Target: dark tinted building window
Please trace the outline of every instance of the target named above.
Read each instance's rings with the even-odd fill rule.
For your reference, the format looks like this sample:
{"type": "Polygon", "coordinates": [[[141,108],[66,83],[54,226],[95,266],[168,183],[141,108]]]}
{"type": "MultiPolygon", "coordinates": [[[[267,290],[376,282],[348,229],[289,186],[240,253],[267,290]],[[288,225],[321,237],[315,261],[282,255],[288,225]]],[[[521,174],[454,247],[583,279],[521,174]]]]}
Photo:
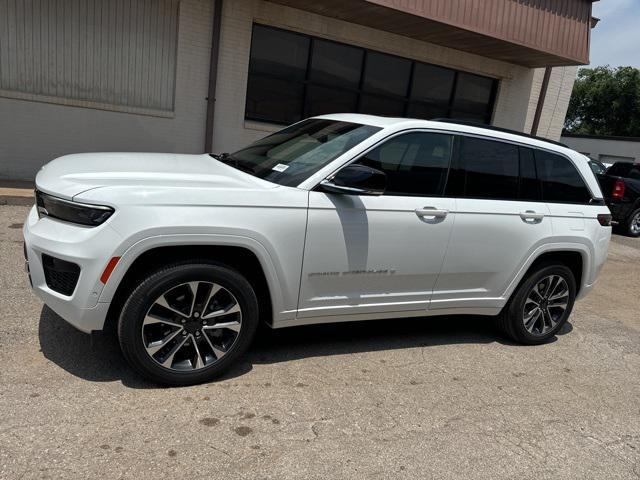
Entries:
{"type": "Polygon", "coordinates": [[[464,176],[464,196],[471,198],[510,199],[518,199],[519,177],[519,155],[517,146],[510,144],[491,140],[487,140],[471,137],[460,137],[460,153],[459,162],[460,176],[464,176]]]}
{"type": "Polygon", "coordinates": [[[363,90],[372,93],[376,93],[384,95],[393,95],[401,97],[405,97],[407,93],[410,79],[411,65],[410,60],[390,55],[369,51],[367,57],[363,82],[363,90]]]}
{"type": "Polygon", "coordinates": [[[402,117],[404,113],[404,103],[402,100],[373,95],[363,94],[361,96],[359,112],[367,114],[402,117]]]}
{"type": "Polygon", "coordinates": [[[356,89],[359,85],[363,63],[364,55],[364,50],[359,48],[328,41],[314,39],[313,46],[313,53],[311,61],[309,76],[310,81],[338,87],[351,88],[356,89]]]}
{"type": "Polygon", "coordinates": [[[258,120],[289,124],[295,122],[302,118],[304,83],[310,46],[310,39],[305,36],[281,30],[254,28],[249,71],[246,106],[246,116],[258,120]]]}
{"type": "Polygon", "coordinates": [[[382,171],[387,174],[387,188],[384,195],[407,196],[435,196],[442,195],[451,157],[453,137],[445,134],[427,133],[409,133],[391,139],[371,151],[357,162],[382,171]]]}
{"type": "Polygon", "coordinates": [[[309,85],[307,88],[305,103],[305,117],[309,117],[329,113],[354,112],[357,107],[358,97],[356,93],[339,89],[317,85],[309,85]]]}
{"type": "Polygon", "coordinates": [[[489,123],[493,108],[497,80],[411,60],[396,56],[257,24],[253,28],[245,115],[248,119],[285,124],[292,123],[304,117],[329,113],[356,112],[390,116],[423,118],[450,117],[489,123]]]}
{"type": "Polygon", "coordinates": [[[535,150],[536,170],[542,185],[543,200],[551,202],[566,203],[588,203],[591,199],[591,195],[582,178],[575,167],[570,160],[559,155],[540,150],[535,150]]]}
{"type": "Polygon", "coordinates": [[[457,79],[454,96],[452,117],[471,120],[479,120],[485,118],[491,113],[488,109],[492,102],[493,91],[495,83],[493,79],[477,75],[466,73],[460,73],[457,79]]]}

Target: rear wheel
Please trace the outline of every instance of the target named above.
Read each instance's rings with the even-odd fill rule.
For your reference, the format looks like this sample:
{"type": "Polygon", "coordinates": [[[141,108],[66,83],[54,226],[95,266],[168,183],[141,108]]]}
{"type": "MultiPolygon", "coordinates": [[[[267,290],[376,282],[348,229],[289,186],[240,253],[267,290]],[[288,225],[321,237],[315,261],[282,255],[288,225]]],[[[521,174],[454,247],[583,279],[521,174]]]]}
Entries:
{"type": "Polygon", "coordinates": [[[626,222],[626,233],[633,237],[640,237],[640,207],[633,212],[631,214],[628,218],[626,222]]]}
{"type": "Polygon", "coordinates": [[[118,336],[123,354],[132,367],[146,378],[158,383],[170,385],[187,385],[209,381],[226,371],[249,346],[258,324],[258,306],[256,296],[249,282],[237,272],[223,265],[195,262],[175,264],[151,274],[131,293],[122,310],[118,326],[118,336]]]}
{"type": "Polygon", "coordinates": [[[516,341],[525,344],[541,344],[546,342],[558,332],[566,322],[572,310],[575,301],[576,287],[574,276],[570,269],[563,265],[544,265],[532,272],[520,285],[498,318],[500,327],[504,333],[516,341]]]}

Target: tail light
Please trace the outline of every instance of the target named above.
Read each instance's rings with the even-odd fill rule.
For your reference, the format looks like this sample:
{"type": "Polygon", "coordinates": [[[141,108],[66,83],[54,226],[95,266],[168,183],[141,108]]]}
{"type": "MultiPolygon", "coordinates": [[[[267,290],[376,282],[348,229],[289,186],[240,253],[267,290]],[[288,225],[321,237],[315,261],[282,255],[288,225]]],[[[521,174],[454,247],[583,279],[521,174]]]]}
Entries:
{"type": "Polygon", "coordinates": [[[625,193],[625,185],[624,181],[620,180],[616,180],[616,181],[613,188],[612,195],[613,198],[619,198],[617,199],[623,198],[623,197],[625,193]]]}
{"type": "Polygon", "coordinates": [[[611,226],[612,216],[611,214],[597,214],[597,219],[601,226],[611,226]]]}

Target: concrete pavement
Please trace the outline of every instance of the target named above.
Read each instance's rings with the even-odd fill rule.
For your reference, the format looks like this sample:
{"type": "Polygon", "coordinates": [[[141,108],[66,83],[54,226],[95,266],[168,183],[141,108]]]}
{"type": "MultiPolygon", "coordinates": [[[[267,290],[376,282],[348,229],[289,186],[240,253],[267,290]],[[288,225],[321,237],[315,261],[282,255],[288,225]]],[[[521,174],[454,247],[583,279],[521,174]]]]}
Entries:
{"type": "Polygon", "coordinates": [[[576,306],[569,324],[553,342],[539,347],[516,346],[496,335],[487,319],[450,317],[305,327],[263,333],[241,365],[219,382],[188,388],[160,389],[139,379],[123,362],[116,344],[107,337],[90,338],[67,325],[31,294],[23,269],[21,227],[28,208],[3,205],[0,216],[0,478],[162,478],[331,479],[335,478],[534,479],[631,479],[640,477],[640,324],[639,320],[640,240],[615,237],[610,257],[592,294],[576,306]]]}

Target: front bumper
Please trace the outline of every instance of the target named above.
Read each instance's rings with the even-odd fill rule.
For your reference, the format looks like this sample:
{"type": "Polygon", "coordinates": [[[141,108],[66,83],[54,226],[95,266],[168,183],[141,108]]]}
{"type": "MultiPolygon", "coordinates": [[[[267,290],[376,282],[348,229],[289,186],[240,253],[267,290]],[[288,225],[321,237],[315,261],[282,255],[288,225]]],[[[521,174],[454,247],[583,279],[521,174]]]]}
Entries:
{"type": "Polygon", "coordinates": [[[99,279],[114,250],[121,242],[120,236],[106,224],[94,228],[71,224],[46,217],[40,219],[34,206],[29,214],[23,230],[27,268],[33,290],[52,310],[76,328],[86,333],[103,328],[109,304],[98,302],[103,286],[99,279]],[[46,282],[43,263],[43,254],[76,264],[80,267],[80,273],[74,290],[69,296],[50,289],[46,282]]]}

